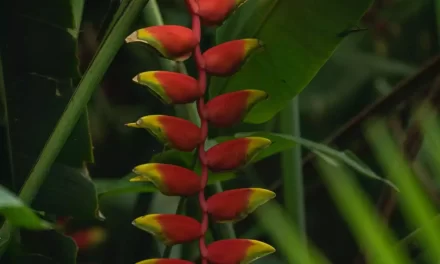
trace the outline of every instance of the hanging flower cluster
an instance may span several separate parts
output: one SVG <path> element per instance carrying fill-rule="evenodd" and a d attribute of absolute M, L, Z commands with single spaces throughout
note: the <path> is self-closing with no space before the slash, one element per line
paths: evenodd
<path fill-rule="evenodd" d="M 197 102 L 197 107 L 201 122 L 200 127 L 184 119 L 163 115 L 151 115 L 142 117 L 134 123 L 126 124 L 130 127 L 146 129 L 167 147 L 186 152 L 196 151 L 201 165 L 201 176 L 186 168 L 170 164 L 150 163 L 137 166 L 132 170 L 137 176 L 130 181 L 148 181 L 153 183 L 159 191 L 168 196 L 187 196 L 198 195 L 202 216 L 201 222 L 184 215 L 170 214 L 151 214 L 140 217 L 132 221 L 135 226 L 154 235 L 167 246 L 199 240 L 201 263 L 224 264 L 236 264 L 247 263 L 276 251 L 273 247 L 260 241 L 245 239 L 225 239 L 206 245 L 205 240 L 209 218 L 220 223 L 235 222 L 243 219 L 260 205 L 275 197 L 274 193 L 268 190 L 257 188 L 245 188 L 225 191 L 214 195 L 206 199 L 204 192 L 208 179 L 208 171 L 219 172 L 234 170 L 245 166 L 263 149 L 271 144 L 270 140 L 260 137 L 246 137 L 223 142 L 206 150 L 205 145 L 208 135 L 208 124 L 218 127 L 228 127 L 240 122 L 254 105 L 268 97 L 267 93 L 257 90 L 244 90 L 223 94 L 212 99 L 205 104 L 207 75 L 223 77 L 234 75 L 252 53 L 262 47 L 262 43 L 256 39 L 243 39 L 230 41 L 213 47 L 202 53 L 199 45 L 201 34 L 201 25 L 218 26 L 245 1 L 242 0 L 185 0 L 192 17 L 192 29 L 176 25 L 153 26 L 135 31 L 126 38 L 126 42 L 143 42 L 158 52 L 161 57 L 177 61 L 183 61 L 194 55 L 198 69 L 198 79 L 179 73 L 164 71 L 151 71 L 138 74 L 132 79 L 141 85 L 145 86 L 165 104 L 182 104 Z M 168 258 L 143 260 L 138 264 L 189 264 L 193 262 Z"/>

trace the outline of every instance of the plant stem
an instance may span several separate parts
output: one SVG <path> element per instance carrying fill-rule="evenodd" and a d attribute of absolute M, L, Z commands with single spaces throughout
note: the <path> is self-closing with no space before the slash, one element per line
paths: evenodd
<path fill-rule="evenodd" d="M 38 160 L 21 190 L 19 196 L 26 204 L 30 204 L 36 195 L 41 185 L 44 181 L 49 170 L 62 148 L 88 103 L 95 89 L 99 84 L 106 71 L 129 32 L 131 26 L 148 0 L 126 0 L 128 5 L 121 4 L 125 9 L 116 23 L 114 27 L 102 44 L 87 71 L 81 80 L 66 109 L 62 115 L 41 153 Z M 5 224 L 0 231 L 0 235 L 8 229 L 11 233 L 13 229 L 10 225 Z"/>
<path fill-rule="evenodd" d="M 7 102 L 7 98 L 6 87 L 5 88 L 3 69 L 1 57 L 0 58 L 0 101 L 1 99 L 0 105 L 3 109 L 2 108 L 3 115 L 0 119 L 4 122 L 8 153 L 8 161 L 9 167 L 10 181 L 7 187 L 12 189 L 15 193 L 17 191 L 16 188 L 17 188 L 14 175 L 15 174 L 13 161 L 11 136 L 9 122 L 9 118 Z"/>
<path fill-rule="evenodd" d="M 305 212 L 303 180 L 302 165 L 301 147 L 298 143 L 295 147 L 290 150 L 283 152 L 281 157 L 284 193 L 284 205 L 288 213 L 294 222 L 303 242 L 307 244 L 306 233 Z M 299 98 L 297 95 L 284 110 L 280 114 L 280 128 L 282 133 L 291 135 L 295 137 L 300 137 L 300 123 L 299 102 Z"/>

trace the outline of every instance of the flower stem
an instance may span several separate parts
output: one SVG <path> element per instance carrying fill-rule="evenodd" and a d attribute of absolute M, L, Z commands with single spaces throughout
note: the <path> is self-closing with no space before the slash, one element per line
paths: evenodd
<path fill-rule="evenodd" d="M 208 135 L 208 122 L 205 116 L 205 106 L 204 95 L 206 91 L 207 74 L 204 67 L 204 60 L 199 43 L 195 48 L 194 53 L 195 58 L 198 71 L 198 83 L 203 95 L 200 98 L 197 103 L 197 108 L 201 123 L 201 132 L 202 142 L 198 149 L 198 153 L 201 166 L 201 190 L 198 195 L 200 207 L 202 212 L 201 233 L 202 234 L 199 241 L 199 246 L 202 264 L 207 264 L 207 248 L 205 240 L 205 235 L 207 231 L 209 222 L 207 208 L 207 204 L 205 196 L 205 190 L 208 179 L 208 170 L 205 145 Z M 201 36 L 201 24 L 200 17 L 196 14 L 195 9 L 198 4 L 195 0 L 185 0 L 192 17 L 192 29 L 198 42 L 200 42 Z"/>
<path fill-rule="evenodd" d="M 303 180 L 302 165 L 301 146 L 297 145 L 292 149 L 284 152 L 281 157 L 284 192 L 284 205 L 288 213 L 294 222 L 302 240 L 306 244 L 306 231 L 305 214 L 304 195 Z M 300 128 L 299 99 L 297 95 L 290 103 L 291 104 L 280 113 L 280 117 L 281 133 L 288 134 L 297 137 L 301 137 Z"/>

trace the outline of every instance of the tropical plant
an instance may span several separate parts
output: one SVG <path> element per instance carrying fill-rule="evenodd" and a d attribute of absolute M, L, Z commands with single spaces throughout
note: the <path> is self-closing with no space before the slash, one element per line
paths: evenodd
<path fill-rule="evenodd" d="M 440 60 L 437 56 L 417 73 L 415 68 L 438 50 L 429 34 L 421 34 L 418 48 L 406 34 L 421 32 L 416 20 L 431 34 L 437 30 L 425 18 L 434 16 L 434 1 L 308 0 L 185 0 L 126 0 L 120 1 L 46 0 L 41 2 L 0 3 L 0 18 L 3 35 L 0 39 L 1 152 L 0 213 L 4 218 L 0 230 L 0 263 L 206 263 L 233 264 L 254 262 L 315 264 L 329 263 L 437 263 L 440 258 L 437 213 L 437 175 L 440 171 L 437 76 Z M 339 131 L 324 142 L 318 142 L 332 130 Z M 156 235 L 158 243 L 138 228 Z M 380 195 L 382 200 L 377 206 L 373 200 Z M 370 105 L 377 96 L 371 87 L 382 97 Z M 358 25 L 360 18 L 367 31 Z M 339 125 L 360 112 L 344 125 Z"/>

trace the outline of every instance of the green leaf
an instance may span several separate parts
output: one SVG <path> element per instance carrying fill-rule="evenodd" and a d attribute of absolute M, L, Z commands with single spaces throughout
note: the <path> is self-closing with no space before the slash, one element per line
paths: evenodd
<path fill-rule="evenodd" d="M 22 232 L 22 250 L 26 253 L 22 256 L 19 256 L 16 263 L 49 263 L 76 264 L 77 253 L 78 249 L 76 244 L 73 239 L 54 230 L 38 232 Z M 35 255 L 39 255 L 51 260 L 51 262 L 24 262 L 24 260 L 28 259 Z"/>
<path fill-rule="evenodd" d="M 48 213 L 63 216 L 70 216 L 84 219 L 99 218 L 98 203 L 97 193 L 94 184 L 85 173 L 85 169 L 82 170 L 55 163 L 52 167 L 45 181 L 42 185 L 32 205 L 33 208 Z"/>
<path fill-rule="evenodd" d="M 288 216 L 281 206 L 275 201 L 270 201 L 255 211 L 255 214 L 260 227 L 266 231 L 266 233 L 273 242 L 276 249 L 284 256 L 288 263 L 317 264 L 328 264 L 330 263 L 314 246 L 305 244 L 301 240 L 299 232 L 295 228 L 296 226 Z"/>
<path fill-rule="evenodd" d="M 43 220 L 29 208 L 21 201 L 11 192 L 2 186 L 0 184 L 0 214 L 4 216 L 12 225 L 19 227 L 30 229 L 40 230 L 45 229 L 50 229 L 50 224 Z"/>
<path fill-rule="evenodd" d="M 379 162 L 387 175 L 398 184 L 402 191 L 402 195 L 397 196 L 399 205 L 402 213 L 412 227 L 423 227 L 417 235 L 418 240 L 426 250 L 426 260 L 430 263 L 436 263 L 440 257 L 440 235 L 439 233 L 440 227 L 438 222 L 432 221 L 438 213 L 437 207 L 427 195 L 425 190 L 422 186 L 403 155 L 401 150 L 396 143 L 388 128 L 386 121 L 382 119 L 371 120 L 367 123 L 365 131 L 366 138 Z"/>
<path fill-rule="evenodd" d="M 29 174 L 40 153 L 71 98 L 80 79 L 77 40 L 76 35 L 71 35 L 72 31 L 78 31 L 81 10 L 72 9 L 79 1 L 75 1 L 75 5 L 69 0 L 48 0 L 43 2 L 27 1 L 21 5 L 12 5 L 8 11 L 14 15 L 8 16 L 4 23 L 6 32 L 10 32 L 0 47 L 2 55 L 6 98 L 8 113 L 8 128 L 10 136 L 10 144 L 16 184 L 15 189 L 17 190 Z M 87 114 L 85 106 L 81 111 L 81 116 L 57 158 L 57 162 L 76 167 L 81 167 L 84 161 L 93 162 L 92 147 L 90 139 Z M 16 63 L 20 61 L 25 63 Z"/>
<path fill-rule="evenodd" d="M 263 132 L 248 132 L 246 133 L 239 133 L 234 136 L 238 137 L 255 136 L 259 136 L 267 138 L 274 142 L 275 142 L 282 146 L 295 144 L 296 143 L 301 145 L 315 153 L 322 158 L 327 162 L 334 166 L 339 164 L 340 162 L 344 163 L 361 174 L 377 180 L 379 180 L 385 183 L 396 190 L 399 190 L 392 182 L 379 176 L 366 165 L 359 160 L 354 154 L 348 151 L 338 151 L 326 146 L 322 144 L 316 143 L 305 139 L 282 134 Z M 274 154 L 277 151 L 271 150 L 271 146 L 265 150 L 268 154 L 270 153 Z"/>
<path fill-rule="evenodd" d="M 269 99 L 255 106 L 244 121 L 251 123 L 262 123 L 269 120 L 308 84 L 332 54 L 342 39 L 339 34 L 356 25 L 373 1 L 369 0 L 341 0 L 337 1 L 319 0 L 312 1 L 308 0 L 258 0 L 247 2 L 234 13 L 217 32 L 217 44 L 235 39 L 255 37 L 262 40 L 266 49 L 249 60 L 239 73 L 230 78 L 212 78 L 210 89 L 212 97 L 219 94 L 233 91 L 252 88 L 266 91 L 269 95 Z"/>

